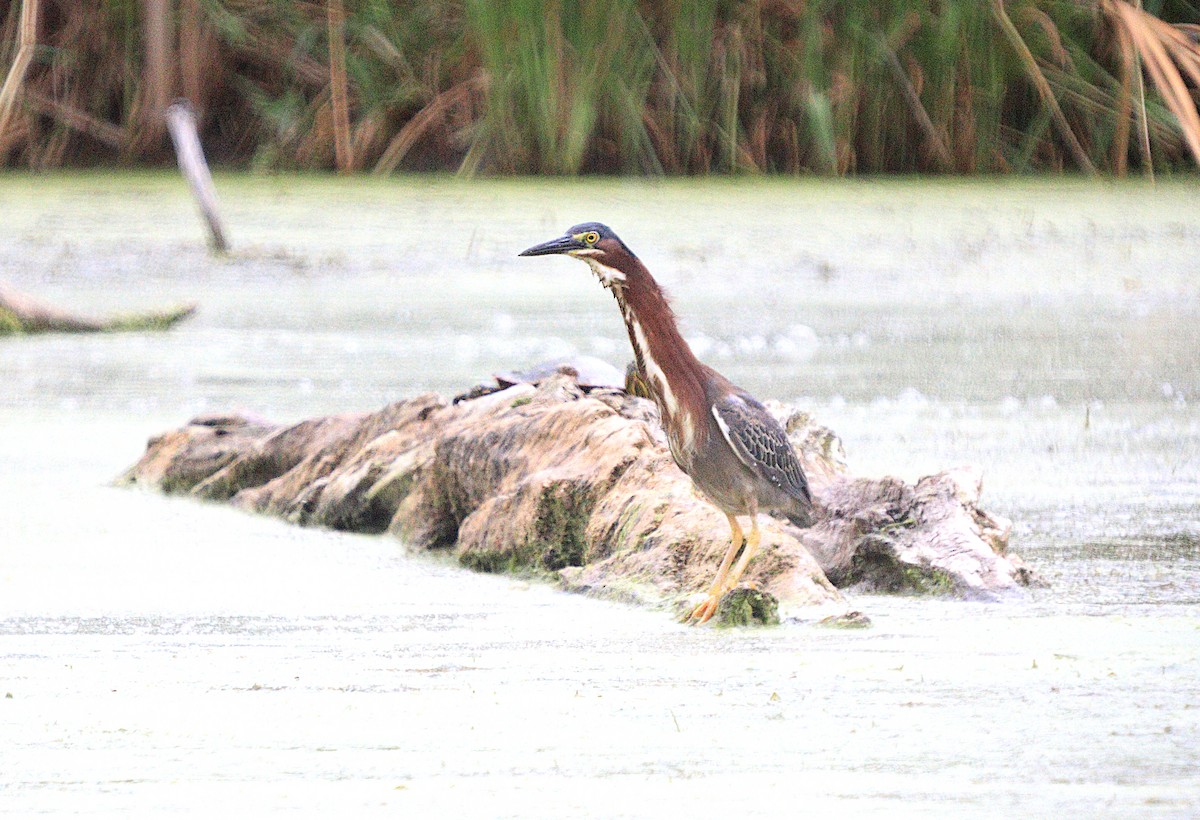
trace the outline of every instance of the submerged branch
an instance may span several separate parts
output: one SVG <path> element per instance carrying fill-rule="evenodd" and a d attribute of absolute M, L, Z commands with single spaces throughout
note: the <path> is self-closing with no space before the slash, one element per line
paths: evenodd
<path fill-rule="evenodd" d="M 197 308 L 194 304 L 159 310 L 127 313 L 103 319 L 77 314 L 42 302 L 0 282 L 0 336 L 29 333 L 62 332 L 66 333 L 165 330 L 192 315 Z"/>

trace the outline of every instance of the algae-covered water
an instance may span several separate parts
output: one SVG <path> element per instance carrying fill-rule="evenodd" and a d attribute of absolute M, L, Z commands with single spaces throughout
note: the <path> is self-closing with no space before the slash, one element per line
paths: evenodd
<path fill-rule="evenodd" d="M 467 816 L 718 816 L 732 813 L 1020 816 L 1194 816 L 1200 809 L 1200 182 L 1114 184 L 1077 182 L 492 181 L 218 177 L 233 254 L 210 257 L 183 183 L 168 175 L 0 176 L 0 280 L 65 306 L 98 313 L 198 300 L 198 316 L 170 333 L 0 338 L 0 814 L 418 816 L 445 809 Z M 857 472 L 918 475 L 967 462 L 984 468 L 986 507 L 1014 519 L 1013 545 L 1050 583 L 1024 600 L 999 604 L 857 596 L 873 627 L 838 631 L 798 620 L 770 630 L 692 629 L 667 617 L 408 555 L 394 540 L 305 530 L 223 508 L 108 486 L 141 452 L 147 437 L 201 412 L 237 408 L 282 420 L 369 408 L 426 390 L 454 393 L 499 371 L 574 352 L 601 356 L 622 367 L 629 353 L 617 310 L 581 264 L 563 259 L 517 259 L 519 250 L 593 218 L 612 225 L 668 288 L 697 353 L 759 396 L 800 403 L 840 433 Z"/>

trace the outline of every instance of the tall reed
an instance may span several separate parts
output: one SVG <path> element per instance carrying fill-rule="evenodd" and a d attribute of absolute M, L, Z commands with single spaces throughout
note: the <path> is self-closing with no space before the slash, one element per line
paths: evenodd
<path fill-rule="evenodd" d="M 1164 170 L 1199 163 L 1200 7 L 1194 0 L 1146 0 L 1144 12 L 1126 0 L 722 0 L 402 0 L 344 0 L 345 22 L 331 27 L 327 0 L 155 0 L 175 12 L 166 53 L 177 55 L 178 69 L 167 80 L 201 109 L 208 152 L 219 162 L 262 168 L 332 168 L 338 151 L 362 170 L 456 169 L 464 173 L 959 173 Z M 163 96 L 144 68 L 155 51 L 138 0 L 58 0 L 42 15 L 37 56 L 28 67 L 9 129 L 0 135 L 0 157 L 10 165 L 162 162 L 168 157 L 146 117 L 146 101 Z M 0 14 L 0 59 L 13 60 L 21 3 L 11 0 Z"/>

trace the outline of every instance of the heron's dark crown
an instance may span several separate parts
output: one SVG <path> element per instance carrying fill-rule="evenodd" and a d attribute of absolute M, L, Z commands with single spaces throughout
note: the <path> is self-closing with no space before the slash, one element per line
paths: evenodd
<path fill-rule="evenodd" d="M 607 226 L 597 222 L 588 222 L 575 225 L 559 238 L 544 242 L 527 249 L 518 255 L 523 256 L 533 256 L 561 254 L 601 261 L 605 264 L 636 268 L 640 266 L 636 256 L 620 238 Z"/>
<path fill-rule="evenodd" d="M 592 232 L 599 234 L 600 240 L 610 239 L 618 243 L 623 250 L 631 256 L 637 257 L 633 252 L 620 238 L 612 229 L 602 223 L 596 222 L 585 222 L 571 227 L 565 234 L 569 236 L 576 236 L 583 233 Z"/>

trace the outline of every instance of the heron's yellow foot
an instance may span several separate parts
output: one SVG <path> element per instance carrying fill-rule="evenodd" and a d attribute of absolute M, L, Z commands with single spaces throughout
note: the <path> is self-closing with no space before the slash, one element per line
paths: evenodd
<path fill-rule="evenodd" d="M 705 600 L 693 609 L 687 619 L 688 623 L 696 625 L 705 623 L 715 615 L 721 598 L 720 594 L 713 594 L 708 596 Z"/>
<path fill-rule="evenodd" d="M 726 513 L 731 529 L 731 544 L 724 556 L 720 567 L 705 599 L 691 610 L 692 611 L 680 621 L 695 624 L 704 624 L 716 614 L 720 600 L 731 587 L 729 573 L 735 557 L 741 549 L 744 542 L 744 536 L 736 516 Z M 755 532 L 757 532 L 757 523 L 755 519 Z M 745 565 L 740 563 L 743 569 Z"/>
<path fill-rule="evenodd" d="M 728 591 L 727 587 L 713 587 L 702 601 L 698 604 L 681 620 L 692 625 L 704 624 L 716 614 L 721 600 Z"/>

